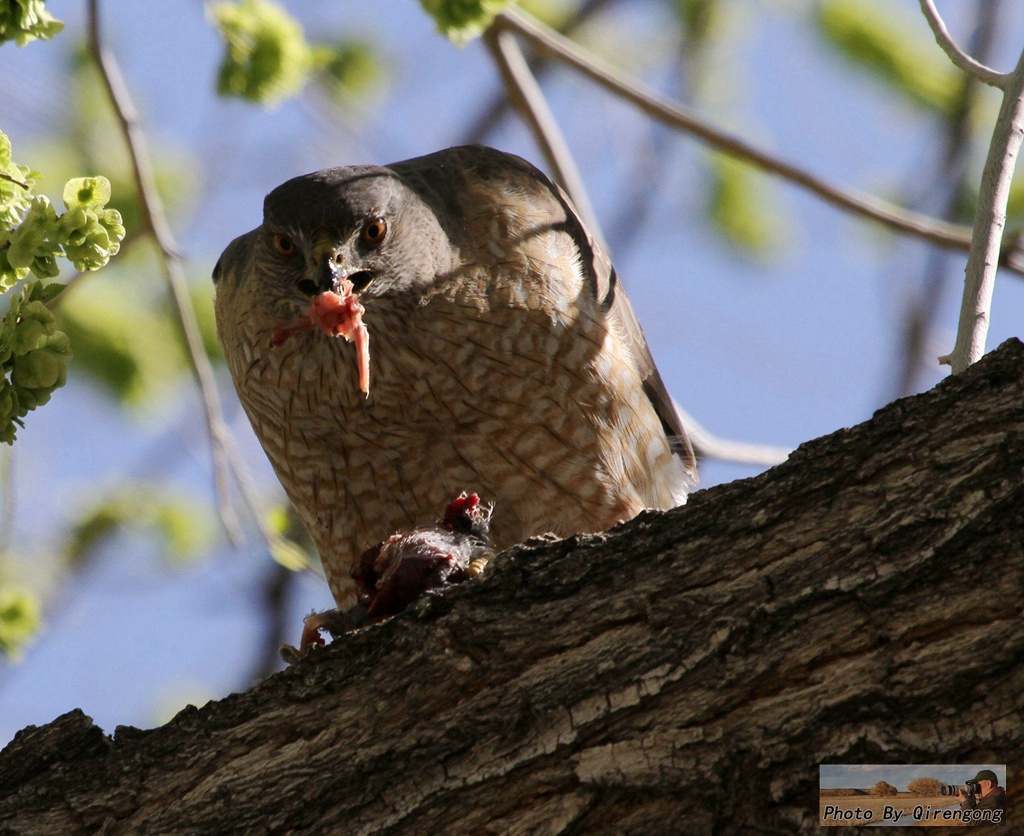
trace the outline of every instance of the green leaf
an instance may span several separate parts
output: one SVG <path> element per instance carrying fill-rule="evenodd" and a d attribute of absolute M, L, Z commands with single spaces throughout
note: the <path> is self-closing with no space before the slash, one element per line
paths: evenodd
<path fill-rule="evenodd" d="M 711 159 L 710 172 L 712 180 L 708 196 L 707 211 L 715 226 L 730 242 L 751 255 L 764 256 L 777 249 L 784 236 L 784 227 L 778 207 L 774 205 L 768 182 L 762 173 L 749 165 L 720 154 L 714 154 Z"/>
<path fill-rule="evenodd" d="M 29 269 L 40 278 L 52 278 L 59 274 L 55 257 L 61 253 L 58 237 L 58 219 L 55 211 L 46 196 L 37 196 L 31 199 L 28 211 L 19 226 L 9 232 L 8 238 L 9 244 L 7 255 L 10 264 L 16 269 Z"/>
<path fill-rule="evenodd" d="M 137 294 L 127 293 L 112 280 L 91 283 L 87 293 L 75 292 L 62 301 L 59 310 L 61 328 L 67 333 L 75 347 L 75 373 L 83 372 L 118 398 L 130 405 L 140 405 L 170 391 L 185 369 L 185 358 L 171 321 L 161 307 L 150 307 Z"/>
<path fill-rule="evenodd" d="M 722 4 L 717 0 L 675 0 L 674 4 L 675 10 L 683 26 L 688 39 L 694 42 L 701 42 L 706 40 L 721 23 L 723 15 Z"/>
<path fill-rule="evenodd" d="M 365 41 L 347 40 L 331 45 L 321 44 L 313 47 L 313 63 L 316 68 L 318 80 L 325 86 L 335 100 L 341 104 L 363 104 L 370 98 L 375 89 L 381 86 L 385 74 L 376 49 Z"/>
<path fill-rule="evenodd" d="M 25 267 L 16 267 L 9 262 L 9 235 L 5 235 L 3 230 L 0 230 L 0 293 L 6 293 L 18 283 L 29 275 L 29 269 Z"/>
<path fill-rule="evenodd" d="M 6 341 L 13 355 L 18 356 L 23 355 L 38 348 L 43 342 L 45 338 L 54 332 L 54 316 L 41 301 L 32 301 L 19 306 L 16 313 L 17 320 L 10 329 L 10 333 Z"/>
<path fill-rule="evenodd" d="M 566 25 L 579 9 L 579 3 L 575 0 L 516 0 L 516 4 L 528 14 L 550 27 L 558 31 L 562 31 Z"/>
<path fill-rule="evenodd" d="M 497 15 L 513 0 L 419 0 L 424 9 L 434 20 L 439 31 L 456 44 L 462 45 L 483 34 Z"/>
<path fill-rule="evenodd" d="M 41 627 L 41 607 L 38 597 L 30 589 L 11 583 L 1 583 L 0 588 L 0 652 L 10 657 L 16 657 L 27 642 Z"/>
<path fill-rule="evenodd" d="M 12 227 L 20 223 L 23 214 L 29 208 L 34 180 L 29 169 L 15 165 L 12 160 L 10 142 L 7 136 L 0 131 L 0 227 Z"/>
<path fill-rule="evenodd" d="M 111 197 L 111 187 L 108 178 L 100 177 L 75 178 L 68 181 L 64 188 L 63 199 L 68 211 L 60 218 L 59 229 L 65 255 L 79 271 L 92 271 L 106 265 L 110 258 L 116 254 L 126 233 L 120 214 L 115 210 L 104 208 Z"/>
<path fill-rule="evenodd" d="M 219 70 L 217 92 L 223 96 L 237 96 L 269 106 L 298 93 L 307 81 L 313 62 L 312 50 L 305 37 L 301 25 L 280 6 L 268 0 L 243 0 L 237 3 L 221 2 L 209 6 L 209 14 L 225 41 L 226 50 Z"/>
<path fill-rule="evenodd" d="M 12 383 L 25 389 L 42 390 L 50 390 L 55 389 L 62 377 L 66 380 L 66 363 L 62 362 L 60 353 L 42 348 L 30 352 L 17 359 L 12 371 L 11 378 Z"/>
<path fill-rule="evenodd" d="M 157 536 L 165 557 L 176 563 L 193 559 L 210 547 L 214 541 L 216 528 L 212 511 L 207 503 L 201 503 L 180 492 L 143 483 L 126 483 L 102 493 L 78 512 L 65 550 L 70 565 L 80 565 L 87 561 L 103 543 L 124 529 Z"/>
<path fill-rule="evenodd" d="M 287 535 L 296 527 L 296 521 L 286 506 L 275 506 L 268 509 L 264 515 L 264 525 L 269 537 L 269 547 L 271 555 L 276 562 L 293 571 L 299 571 L 313 568 L 313 564 L 309 552 Z"/>
<path fill-rule="evenodd" d="M 46 305 L 55 299 L 66 289 L 67 285 L 56 282 L 52 282 L 46 283 L 38 282 L 33 284 L 30 294 L 30 298 L 34 301 L 39 301 Z"/>
<path fill-rule="evenodd" d="M 79 271 L 92 271 L 104 266 L 118 252 L 125 233 L 120 214 L 115 210 L 104 210 L 99 212 L 79 206 L 62 217 L 61 229 L 64 236 L 64 254 Z"/>
<path fill-rule="evenodd" d="M 270 554 L 277 563 L 292 571 L 299 571 L 311 569 L 312 565 L 309 555 L 294 542 L 285 538 L 274 537 L 269 541 Z"/>
<path fill-rule="evenodd" d="M 912 19 L 897 12 L 891 4 L 872 0 L 823 0 L 819 6 L 817 21 L 821 32 L 845 57 L 866 69 L 914 102 L 946 114 L 954 112 L 965 76 L 955 69 L 927 33 L 928 28 L 920 23 L 919 16 Z"/>
<path fill-rule="evenodd" d="M 156 531 L 161 535 L 165 548 L 165 554 L 177 563 L 192 561 L 209 548 L 214 541 L 216 530 L 208 504 L 200 504 L 185 496 L 171 496 L 164 494 L 153 504 L 152 523 Z"/>
<path fill-rule="evenodd" d="M 63 332 L 56 330 L 53 316 L 40 299 L 45 292 L 38 288 L 38 283 L 30 283 L 8 297 L 10 303 L 6 314 L 0 322 L 0 441 L 13 444 L 18 426 L 23 426 L 22 419 L 28 412 L 48 402 L 53 392 L 65 384 L 67 377 L 67 364 L 71 357 L 70 342 Z"/>

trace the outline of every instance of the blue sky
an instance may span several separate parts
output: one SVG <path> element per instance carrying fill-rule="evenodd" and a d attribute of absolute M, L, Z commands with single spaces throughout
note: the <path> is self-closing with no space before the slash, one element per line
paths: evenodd
<path fill-rule="evenodd" d="M 785 184 L 770 187 L 781 228 L 778 252 L 765 263 L 748 258 L 725 246 L 703 218 L 703 173 L 695 143 L 684 136 L 661 137 L 642 116 L 568 72 L 556 71 L 544 85 L 575 154 L 622 277 L 669 390 L 702 423 L 721 436 L 788 447 L 867 419 L 893 396 L 893 359 L 906 300 L 917 290 L 930 250 L 919 242 L 892 238 Z M 415 0 L 379 4 L 287 2 L 314 38 L 338 34 L 368 36 L 383 50 L 390 80 L 387 102 L 363 115 L 329 113 L 312 94 L 272 111 L 217 99 L 212 92 L 221 46 L 204 18 L 202 3 L 106 0 L 102 4 L 108 41 L 119 57 L 153 147 L 176 150 L 191 159 L 199 187 L 196 211 L 174 227 L 195 284 L 213 295 L 207 278 L 223 246 L 260 222 L 262 195 L 289 177 L 326 166 L 399 160 L 463 141 L 467 127 L 499 85 L 480 43 L 457 49 L 436 34 Z M 45 628 L 19 664 L 0 663 L 0 745 L 26 724 L 40 724 L 79 706 L 109 732 L 118 724 L 152 726 L 182 707 L 245 688 L 266 628 L 259 597 L 273 565 L 254 536 L 238 549 L 221 542 L 197 564 L 170 567 L 142 538 L 115 540 L 50 603 Z M 729 49 L 716 60 L 720 82 L 697 107 L 710 118 L 835 182 L 874 193 L 902 195 L 927 210 L 938 165 L 937 126 L 930 117 L 834 57 L 809 27 L 777 4 L 734 3 L 747 16 L 734 22 Z M 72 371 L 72 382 L 30 420 L 16 447 L 17 511 L 15 543 L 28 562 L 55 546 L 53 537 L 84 500 L 105 486 L 145 469 L 160 484 L 181 486 L 199 500 L 210 501 L 209 455 L 192 385 L 184 383 L 131 415 L 115 409 Z M 68 102 L 59 69 L 81 28 L 83 3 L 57 0 L 47 4 L 69 27 L 54 43 L 0 48 L 0 128 L 11 137 L 16 161 L 31 165 L 33 150 L 66 121 Z M 224 375 L 219 379 L 229 423 L 267 501 L 282 495 Z M 629 42 L 660 48 L 667 28 L 660 5 L 621 3 L 609 30 Z M 1024 281 L 1003 275 L 997 285 L 989 348 L 1023 331 Z M 933 356 L 952 348 L 964 258 L 953 254 L 930 343 Z M 288 605 L 296 639 L 302 614 L 332 604 L 322 579 L 302 576 Z M 1011 16 L 997 43 L 997 67 L 1012 66 L 1024 32 L 1024 5 L 1004 4 Z M 631 239 L 615 236 L 624 196 L 641 191 L 650 210 Z M 510 120 L 488 142 L 542 163 L 526 130 Z M 701 474 L 704 487 L 757 473 L 754 467 L 710 462 Z M 672 79 L 638 53 L 619 56 L 650 84 L 672 90 Z M 652 143 L 659 148 L 656 174 L 639 179 L 634 158 Z M 919 390 L 941 381 L 946 372 L 933 363 L 918 379 Z M 159 287 L 154 270 L 131 281 Z M 960 4 L 946 4 L 955 35 Z M 896 4 L 914 21 L 916 0 Z"/>

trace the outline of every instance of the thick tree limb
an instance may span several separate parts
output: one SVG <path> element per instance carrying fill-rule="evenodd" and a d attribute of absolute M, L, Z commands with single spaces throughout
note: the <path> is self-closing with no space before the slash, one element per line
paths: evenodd
<path fill-rule="evenodd" d="M 1020 803 L 1024 745 L 1024 344 L 1013 341 L 930 392 L 889 405 L 864 424 L 803 445 L 784 464 L 756 478 L 698 492 L 689 505 L 668 513 L 649 513 L 604 535 L 534 542 L 500 555 L 482 579 L 427 599 L 388 623 L 351 635 L 241 695 L 183 711 L 165 726 L 148 732 L 122 727 L 109 739 L 79 711 L 23 732 L 0 754 L 0 831 L 15 833 L 145 832 L 532 833 L 782 833 L 817 829 L 817 775 L 820 762 L 1008 762 L 1011 805 Z"/>

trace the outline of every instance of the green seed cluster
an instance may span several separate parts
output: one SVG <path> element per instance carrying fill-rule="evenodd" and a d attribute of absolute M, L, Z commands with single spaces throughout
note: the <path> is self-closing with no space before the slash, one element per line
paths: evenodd
<path fill-rule="evenodd" d="M 97 270 L 118 252 L 125 233 L 118 211 L 105 208 L 110 199 L 110 183 L 103 177 L 74 178 L 65 185 L 63 199 L 67 211 L 60 216 L 46 197 L 32 193 L 36 175 L 28 169 L 12 163 L 9 139 L 0 132 L 0 291 L 9 303 L 0 325 L 0 442 L 12 443 L 25 414 L 48 401 L 53 391 L 65 384 L 71 345 L 66 335 L 56 329 L 53 315 L 45 305 L 61 286 L 31 281 L 13 292 L 15 285 L 32 275 L 39 279 L 53 278 L 59 274 L 57 257 L 67 258 L 79 271 Z"/>
<path fill-rule="evenodd" d="M 456 44 L 464 44 L 481 35 L 495 18 L 512 0 L 419 0 L 424 9 L 434 20 L 438 30 Z"/>
<path fill-rule="evenodd" d="M 22 46 L 35 39 L 50 39 L 63 29 L 64 24 L 52 17 L 45 9 L 43 0 L 11 0 L 7 2 L 0 2 L 0 43 L 11 40 Z"/>
<path fill-rule="evenodd" d="M 64 333 L 56 329 L 53 315 L 43 302 L 49 288 L 33 282 L 11 295 L 9 311 L 0 323 L 0 412 L 0 442 L 13 443 L 18 426 L 23 426 L 21 419 L 30 411 L 48 402 L 53 392 L 65 384 L 67 377 L 67 364 L 71 358 L 70 341 Z"/>
<path fill-rule="evenodd" d="M 52 278 L 58 275 L 57 256 L 65 257 L 80 271 L 96 270 L 106 264 L 118 251 L 125 232 L 119 212 L 105 207 L 110 198 L 110 183 L 105 177 L 74 178 L 66 184 L 63 195 L 67 211 L 60 216 L 45 195 L 31 195 L 32 179 L 21 168 L 10 164 L 10 147 L 5 136 L 0 133 L 0 175 L 4 174 L 5 150 L 8 171 L 13 170 L 25 179 L 15 181 L 14 175 L 0 176 L 0 283 L 0 293 L 8 290 L 31 273 L 38 278 Z"/>
<path fill-rule="evenodd" d="M 226 42 L 226 51 L 219 70 L 218 93 L 223 96 L 237 96 L 269 106 L 298 92 L 306 81 L 313 62 L 311 50 L 300 25 L 279 5 L 269 0 L 243 0 L 237 3 L 223 2 L 211 4 L 208 12 Z"/>

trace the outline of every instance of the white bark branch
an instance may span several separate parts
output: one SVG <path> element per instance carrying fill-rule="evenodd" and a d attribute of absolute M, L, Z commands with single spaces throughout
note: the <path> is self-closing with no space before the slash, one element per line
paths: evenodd
<path fill-rule="evenodd" d="M 919 0 L 922 11 L 932 30 L 938 44 L 947 55 L 953 64 L 966 73 L 984 83 L 1002 89 L 1008 82 L 1009 74 L 1001 73 L 977 61 L 959 48 L 948 31 L 939 13 L 932 0 Z"/>
<path fill-rule="evenodd" d="M 956 374 L 981 358 L 985 351 L 995 281 L 998 268 L 1008 199 L 1016 161 L 1024 136 L 1024 51 L 1017 65 L 1003 89 L 1003 100 L 996 122 L 982 177 L 970 252 L 965 271 L 965 283 L 956 342 L 952 353 L 939 358 L 939 362 L 950 365 Z"/>

